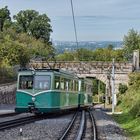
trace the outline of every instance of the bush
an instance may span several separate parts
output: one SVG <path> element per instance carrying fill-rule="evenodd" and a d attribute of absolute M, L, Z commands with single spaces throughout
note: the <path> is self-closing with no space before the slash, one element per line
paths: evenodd
<path fill-rule="evenodd" d="M 0 84 L 8 83 L 11 82 L 16 81 L 17 74 L 12 67 L 0 67 L 0 77 L 1 81 L 0 79 Z"/>
<path fill-rule="evenodd" d="M 133 115 L 131 116 L 138 117 L 140 116 L 140 115 L 140 99 L 136 101 L 130 110 L 130 113 Z"/>
<path fill-rule="evenodd" d="M 127 85 L 121 84 L 120 82 L 119 87 L 119 91 L 121 94 L 125 93 L 128 88 Z"/>

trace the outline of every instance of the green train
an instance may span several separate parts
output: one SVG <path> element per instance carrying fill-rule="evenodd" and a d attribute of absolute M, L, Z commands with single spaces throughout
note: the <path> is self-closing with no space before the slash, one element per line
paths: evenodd
<path fill-rule="evenodd" d="M 82 79 L 78 78 L 75 74 L 57 69 L 42 69 L 32 70 L 28 69 L 30 70 L 20 70 L 18 74 L 17 86 L 16 95 L 16 106 L 15 111 L 19 113 L 25 112 L 44 113 L 49 113 L 57 111 L 70 109 L 88 106 L 92 106 L 92 81 L 88 79 Z"/>

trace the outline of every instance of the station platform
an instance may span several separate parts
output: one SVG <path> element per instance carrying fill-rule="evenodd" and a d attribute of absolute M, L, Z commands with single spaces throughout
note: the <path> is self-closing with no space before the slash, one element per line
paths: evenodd
<path fill-rule="evenodd" d="M 13 104 L 8 104 L 10 105 L 5 104 L 1 104 L 0 107 L 0 115 L 14 113 L 15 111 L 15 105 Z"/>

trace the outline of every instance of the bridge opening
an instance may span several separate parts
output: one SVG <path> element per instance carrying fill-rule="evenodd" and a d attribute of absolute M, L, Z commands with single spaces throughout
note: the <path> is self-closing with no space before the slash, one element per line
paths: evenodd
<path fill-rule="evenodd" d="M 91 79 L 92 79 L 93 83 L 93 98 L 94 102 L 98 103 L 101 102 L 99 103 L 104 103 L 105 102 L 106 90 L 106 84 L 102 81 L 100 80 L 95 77 L 85 77 Z"/>

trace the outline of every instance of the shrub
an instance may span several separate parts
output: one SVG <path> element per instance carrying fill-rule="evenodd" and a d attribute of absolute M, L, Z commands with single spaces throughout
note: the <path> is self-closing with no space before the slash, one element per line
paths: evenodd
<path fill-rule="evenodd" d="M 121 94 L 125 93 L 128 88 L 127 85 L 123 84 L 120 83 L 119 86 L 119 91 Z"/>

